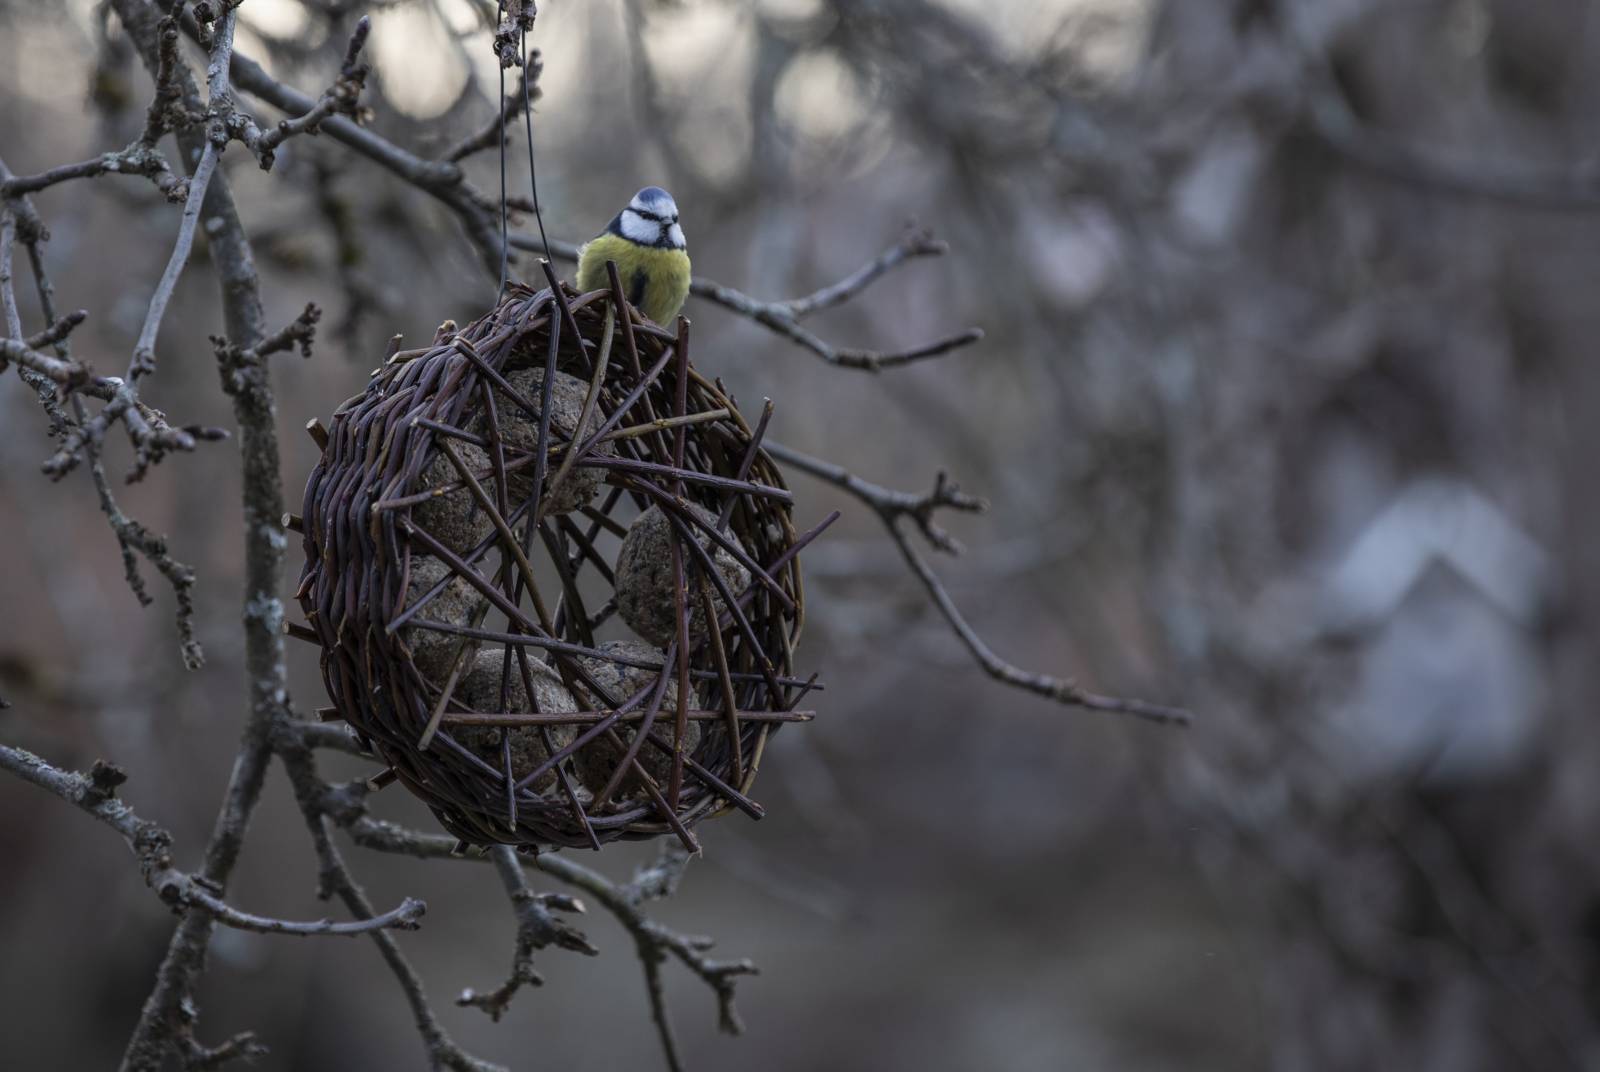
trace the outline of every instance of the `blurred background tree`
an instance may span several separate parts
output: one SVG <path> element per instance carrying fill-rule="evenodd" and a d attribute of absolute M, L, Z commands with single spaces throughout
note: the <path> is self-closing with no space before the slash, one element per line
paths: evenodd
<path fill-rule="evenodd" d="M 702 1067 L 1580 1069 L 1600 1061 L 1600 906 L 1594 610 L 1600 597 L 1600 519 L 1587 486 L 1600 445 L 1600 367 L 1593 361 L 1600 23 L 1580 0 L 1152 0 L 549 3 L 537 22 L 539 187 L 552 237 L 583 239 L 647 180 L 669 187 L 682 207 L 697 272 L 761 298 L 811 293 L 893 246 L 913 219 L 950 245 L 805 325 L 833 345 L 894 354 L 979 324 L 983 342 L 875 375 L 833 365 L 702 293 L 690 301 L 700 363 L 743 399 L 776 398 L 775 440 L 916 494 L 943 468 L 992 503 L 987 515 L 941 514 L 968 554 L 930 558 L 978 633 L 1016 665 L 1187 704 L 1200 716 L 1186 734 L 1071 710 L 982 676 L 870 509 L 828 482 L 799 484 L 803 504 L 847 516 L 809 556 L 809 657 L 828 670 L 825 719 L 776 739 L 761 787 L 771 818 L 706 826 L 707 859 L 662 917 L 768 969 L 739 993 L 752 1038 L 720 1041 L 688 976 L 666 980 L 685 1050 Z M 0 392 L 0 512 L 10 547 L 0 579 L 3 738 L 77 769 L 104 755 L 133 774 L 126 794 L 193 859 L 228 780 L 247 656 L 235 595 L 250 583 L 236 525 L 238 440 L 169 458 L 117 500 L 196 572 L 194 625 L 207 665 L 184 672 L 160 583 L 150 612 L 129 596 L 87 476 L 41 477 L 51 420 L 12 376 Z M 316 359 L 271 358 L 290 497 L 316 458 L 298 425 L 358 389 L 394 332 L 427 339 L 442 318 L 471 319 L 490 299 L 481 208 L 375 162 L 327 134 L 286 141 L 268 173 L 237 143 L 220 160 L 260 267 L 268 329 L 323 305 Z M 124 859 L 74 811 L 11 778 L 0 783 L 10 881 L 0 885 L 0 1005 L 16 1067 L 102 1067 L 123 1051 L 172 930 Z M 370 14 L 369 129 L 422 161 L 444 157 L 497 114 L 492 6 L 470 0 L 250 0 L 238 10 L 237 49 L 310 100 L 334 83 L 356 18 Z M 273 1048 L 263 1067 L 414 1066 L 419 1053 L 407 1010 L 365 949 L 220 930 L 202 991 L 204 1038 L 252 1029 Z M 123 16 L 149 4 L 0 4 L 0 156 L 21 177 L 137 140 L 152 88 Z M 76 355 L 130 352 L 180 213 L 150 181 L 109 176 L 35 191 L 60 307 L 94 313 L 70 338 Z M 437 1018 L 467 1050 L 518 1067 L 659 1061 L 634 961 L 540 953 L 544 989 L 520 997 L 501 1022 L 441 1002 Z M 418 975 L 446 996 L 501 971 L 512 919 L 489 868 L 362 855 L 362 873 L 380 907 L 424 896 L 428 926 L 403 941 Z M 233 426 L 204 336 L 227 330 L 212 271 L 190 270 L 177 285 L 146 400 L 182 421 Z M 315 919 L 318 869 L 287 786 L 271 779 L 232 883 L 252 909 Z M 289 687 L 304 707 L 321 694 L 313 654 L 289 652 Z M 493 136 L 461 165 L 477 190 L 498 189 Z M 270 130 L 282 107 L 243 82 L 238 100 Z M 413 802 L 384 794 L 377 815 L 427 828 Z M 21 315 L 31 334 L 44 324 L 20 263 Z M 651 849 L 608 849 L 607 870 L 649 863 Z M 112 478 L 132 464 L 120 433 L 105 440 Z M 321 754 L 329 776 L 363 777 L 359 760 Z M 510 189 L 527 189 L 521 141 L 512 139 Z M 194 261 L 227 267 L 202 227 Z M 589 936 L 608 953 L 630 938 L 595 924 Z"/>

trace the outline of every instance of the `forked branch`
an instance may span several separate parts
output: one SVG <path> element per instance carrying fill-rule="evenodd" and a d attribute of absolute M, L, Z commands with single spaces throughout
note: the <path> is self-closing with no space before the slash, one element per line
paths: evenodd
<path fill-rule="evenodd" d="M 835 464 L 769 441 L 766 448 L 773 457 L 847 492 L 874 510 L 907 564 L 953 632 L 985 672 L 998 681 L 1068 706 L 1130 715 L 1153 722 L 1187 725 L 1193 716 L 1187 710 L 1137 699 L 1104 695 L 1087 690 L 1072 680 L 1023 670 L 998 655 L 966 620 L 941 580 L 914 543 L 904 524 L 907 520 L 937 550 L 958 554 L 960 545 L 936 522 L 936 511 L 946 508 L 975 513 L 987 508 L 983 501 L 963 493 L 940 472 L 930 493 L 919 496 L 878 486 Z"/>

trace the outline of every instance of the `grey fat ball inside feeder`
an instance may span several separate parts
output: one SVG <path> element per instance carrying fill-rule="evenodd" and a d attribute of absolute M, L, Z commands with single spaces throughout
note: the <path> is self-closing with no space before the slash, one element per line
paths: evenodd
<path fill-rule="evenodd" d="M 651 506 L 632 522 L 619 552 L 615 572 L 615 591 L 618 610 L 624 621 L 640 636 L 657 645 L 666 646 L 676 635 L 677 601 L 671 554 L 674 524 L 659 506 Z M 707 551 L 728 590 L 737 597 L 750 584 L 750 573 L 737 559 L 698 526 L 691 526 L 696 542 Z M 697 583 L 691 582 L 687 596 L 688 622 L 691 647 L 706 636 L 705 615 Z M 709 525 L 715 525 L 716 515 L 695 503 L 688 508 Z M 720 615 L 727 607 L 710 580 L 714 612 Z M 689 558 L 699 559 L 686 549 L 683 557 L 686 574 L 691 573 Z M 742 547 L 734 537 L 729 540 Z"/>
<path fill-rule="evenodd" d="M 502 390 L 496 389 L 494 396 L 502 440 L 508 454 L 533 453 L 538 445 L 539 421 L 535 414 L 542 401 L 544 373 L 543 367 L 513 370 L 505 375 L 506 382 L 534 408 L 531 413 Z M 580 437 L 576 435 L 588 384 L 570 375 L 558 371 L 552 380 L 551 395 L 550 444 L 568 443 L 592 435 L 603 421 L 599 406 L 594 407 Z M 546 516 L 569 513 L 593 501 L 604 475 L 601 469 L 579 466 L 570 470 L 541 509 Z M 513 505 L 524 502 L 532 493 L 533 466 L 529 464 L 507 475 L 508 495 Z M 590 454 L 614 457 L 615 451 L 610 442 L 599 444 Z M 481 416 L 474 430 L 486 435 L 487 420 Z M 552 473 L 558 463 L 549 466 Z"/>
<path fill-rule="evenodd" d="M 440 581 L 448 577 L 450 582 L 417 612 L 416 617 L 463 627 L 470 626 L 486 600 L 466 578 L 455 574 L 444 562 L 431 556 L 412 554 L 410 561 L 410 575 L 403 606 L 409 610 Z M 449 674 L 456 652 L 464 641 L 460 635 L 408 624 L 399 631 L 400 638 L 411 651 L 414 664 L 423 675 L 436 684 L 442 683 Z"/>
<path fill-rule="evenodd" d="M 416 507 L 414 515 L 419 525 L 442 544 L 458 555 L 465 555 L 494 531 L 494 524 L 479 505 L 470 488 L 463 486 L 453 491 L 428 499 Z M 441 451 L 430 462 L 419 479 L 419 490 L 434 489 L 461 482 L 460 474 L 447 456 Z M 468 469 L 483 482 L 482 475 L 490 470 L 490 459 L 485 451 L 471 443 L 461 442 L 454 445 L 457 454 Z"/>
<path fill-rule="evenodd" d="M 545 742 L 545 731 L 558 751 L 574 741 L 577 731 L 573 726 L 531 726 L 506 729 L 500 727 L 460 725 L 451 729 L 455 739 L 497 769 L 502 765 L 502 734 L 509 735 L 512 777 L 522 779 L 552 755 Z M 501 686 L 507 651 L 498 647 L 477 652 L 469 668 L 457 684 L 456 695 L 459 702 L 475 711 L 489 713 L 504 711 L 523 713 L 533 712 L 524 683 L 518 654 L 511 652 L 504 708 L 501 704 Z M 574 712 L 580 710 L 572 694 L 563 686 L 555 670 L 529 654 L 527 664 L 539 712 L 549 714 Z M 558 778 L 553 768 L 531 783 L 534 792 L 545 793 L 553 789 Z"/>
<path fill-rule="evenodd" d="M 665 657 L 663 650 L 636 640 L 612 640 L 599 647 L 605 657 L 582 657 L 579 661 L 587 673 L 620 704 L 657 681 L 658 671 L 613 661 L 617 656 L 633 662 L 661 665 Z M 590 744 L 579 754 L 578 775 L 588 791 L 597 794 L 608 784 L 624 754 L 603 736 Z M 652 727 L 652 736 L 670 744 L 674 742 L 678 693 L 678 677 L 674 674 L 667 681 L 659 711 Z M 672 756 L 646 741 L 635 756 L 657 785 L 665 785 L 670 777 Z M 687 722 L 683 743 L 684 755 L 691 755 L 701 742 L 701 726 L 696 722 Z M 622 795 L 642 794 L 643 788 L 636 774 L 630 774 L 621 784 Z M 632 743 L 637 723 L 619 725 L 616 731 L 625 748 Z M 688 709 L 697 709 L 701 703 L 697 693 L 691 686 Z M 633 708 L 642 715 L 648 705 L 648 696 Z"/>

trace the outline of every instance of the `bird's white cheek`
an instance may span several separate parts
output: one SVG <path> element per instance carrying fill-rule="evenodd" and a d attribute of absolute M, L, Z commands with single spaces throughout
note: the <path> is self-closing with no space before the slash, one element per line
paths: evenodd
<path fill-rule="evenodd" d="M 643 218 L 630 209 L 624 211 L 621 217 L 621 229 L 624 237 L 636 243 L 646 245 L 653 244 L 658 233 L 658 225 Z"/>
<path fill-rule="evenodd" d="M 677 248 L 686 248 L 686 243 L 685 236 L 679 224 L 672 224 L 669 230 L 668 235 L 670 244 Z"/>

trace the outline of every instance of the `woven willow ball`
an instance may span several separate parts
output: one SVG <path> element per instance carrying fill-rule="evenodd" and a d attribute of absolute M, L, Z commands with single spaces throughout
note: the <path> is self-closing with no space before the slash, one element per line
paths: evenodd
<path fill-rule="evenodd" d="M 322 716 L 347 722 L 360 743 L 387 767 L 373 783 L 397 782 L 426 803 L 440 824 L 465 844 L 595 847 L 612 840 L 674 836 L 693 849 L 695 823 L 734 808 L 758 819 L 763 810 L 749 797 L 769 734 L 811 715 L 795 709 L 816 682 L 796 670 L 795 651 L 805 616 L 798 552 L 819 530 L 797 534 L 782 475 L 750 427 L 722 388 L 698 375 L 687 358 L 687 324 L 672 333 L 642 319 L 617 292 L 511 287 L 494 310 L 459 330 L 447 323 L 429 347 L 393 353 L 319 435 L 322 457 L 308 479 L 300 528 L 307 562 L 296 594 L 309 626 L 290 631 L 316 641 L 331 705 Z M 677 749 L 677 654 L 682 649 L 692 690 L 681 749 Z M 666 690 L 647 737 L 637 737 L 647 707 L 627 700 L 666 676 Z M 598 640 L 619 618 L 651 643 Z M 680 637 L 675 613 L 680 585 L 690 617 Z M 553 368 L 551 405 L 541 413 L 545 370 Z M 596 384 L 591 417 L 578 427 L 590 385 Z M 701 604 L 706 590 L 717 600 L 709 622 Z"/>
<path fill-rule="evenodd" d="M 494 765 L 502 760 L 502 737 L 509 737 L 511 770 L 515 778 L 523 778 L 551 756 L 544 734 L 549 732 L 549 741 L 557 750 L 571 743 L 577 732 L 572 726 L 506 728 L 483 726 L 463 726 L 455 732 L 458 741 Z M 505 660 L 501 647 L 478 651 L 470 669 L 463 677 L 458 693 L 465 706 L 480 712 L 500 712 L 502 675 Z M 579 706 L 553 669 L 531 656 L 526 662 L 539 711 L 545 713 L 576 712 Z M 507 679 L 505 712 L 532 712 L 517 656 L 513 652 Z M 554 787 L 558 778 L 553 769 L 531 782 L 535 792 L 546 792 Z"/>
<path fill-rule="evenodd" d="M 635 640 L 613 640 L 600 645 L 601 657 L 584 657 L 580 661 L 598 683 L 621 703 L 656 683 L 658 676 L 654 671 L 616 661 L 619 657 L 633 663 L 662 665 L 665 658 L 663 650 Z M 596 741 L 582 752 L 578 768 L 582 784 L 593 793 L 599 793 L 612 779 L 626 747 L 632 744 L 634 733 L 630 728 L 618 732 L 624 750 L 605 740 Z M 660 715 L 653 724 L 652 735 L 669 744 L 673 743 L 675 732 L 675 714 L 678 709 L 678 676 L 674 673 L 667 682 L 660 707 Z M 646 740 L 637 753 L 646 771 L 659 782 L 665 784 L 671 773 L 672 757 Z M 686 724 L 683 751 L 691 755 L 701 741 L 701 729 L 698 722 L 691 721 Z M 645 790 L 637 777 L 629 776 L 620 784 L 623 795 L 639 795 Z M 699 709 L 698 691 L 690 688 L 689 709 Z"/>
<path fill-rule="evenodd" d="M 462 627 L 469 626 L 487 601 L 465 578 L 457 575 L 444 562 L 430 556 L 412 555 L 410 581 L 403 607 L 411 608 L 439 582 L 449 578 L 445 588 L 428 603 L 429 617 Z M 400 637 L 411 649 L 415 665 L 429 680 L 442 681 L 449 673 L 457 650 L 462 646 L 463 638 L 448 633 L 408 626 L 400 631 Z"/>
<path fill-rule="evenodd" d="M 655 644 L 666 646 L 676 633 L 677 591 L 672 570 L 671 547 L 676 527 L 659 506 L 652 506 L 633 521 L 617 557 L 615 586 L 619 614 L 636 633 Z M 715 543 L 708 532 L 699 531 L 695 541 L 710 554 L 725 586 L 736 597 L 747 589 L 752 576 L 732 553 Z M 689 588 L 687 603 L 690 638 L 696 642 L 706 634 L 706 617 L 698 585 Z M 715 585 L 711 586 L 713 608 L 719 616 L 727 611 L 726 605 Z M 691 504 L 690 510 L 706 522 L 715 523 L 715 515 L 703 507 Z M 741 548 L 736 537 L 729 540 Z"/>
<path fill-rule="evenodd" d="M 585 382 L 558 370 L 552 381 L 551 422 L 552 441 L 571 442 L 577 429 L 588 387 Z M 503 441 L 507 446 L 529 452 L 536 450 L 539 432 L 537 419 L 502 390 L 496 389 L 495 399 Z M 605 473 L 597 468 L 576 469 L 557 488 L 544 508 L 547 514 L 567 514 L 589 503 L 595 498 Z M 537 407 L 542 401 L 544 369 L 540 367 L 510 371 L 504 379 L 523 399 Z M 509 491 L 513 500 L 527 499 L 532 489 L 532 473 L 526 468 L 509 475 Z M 584 428 L 584 437 L 594 434 L 602 420 L 597 407 Z M 615 456 L 615 450 L 609 442 L 597 448 L 601 456 Z M 481 417 L 473 430 L 483 433 L 485 417 Z"/>

